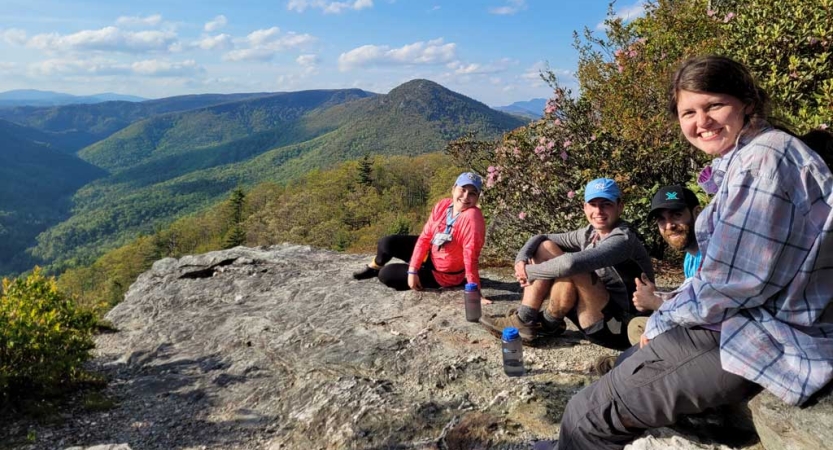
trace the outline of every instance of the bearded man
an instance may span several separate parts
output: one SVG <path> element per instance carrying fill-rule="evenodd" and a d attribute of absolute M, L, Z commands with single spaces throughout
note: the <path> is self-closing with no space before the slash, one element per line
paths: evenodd
<path fill-rule="evenodd" d="M 683 285 L 696 274 L 700 267 L 701 257 L 698 244 L 694 234 L 694 226 L 696 218 L 702 209 L 696 196 L 692 191 L 679 185 L 661 187 L 653 197 L 648 220 L 654 220 L 662 237 L 669 246 L 679 251 L 685 251 L 683 269 L 686 280 Z M 674 294 L 657 292 L 655 284 L 643 276 L 641 280 L 635 280 L 636 289 L 633 295 L 633 303 L 638 311 L 654 311 L 659 308 L 665 298 L 670 298 Z M 630 322 L 628 328 L 629 339 L 633 345 L 638 343 L 647 322 L 648 317 L 639 317 Z"/>

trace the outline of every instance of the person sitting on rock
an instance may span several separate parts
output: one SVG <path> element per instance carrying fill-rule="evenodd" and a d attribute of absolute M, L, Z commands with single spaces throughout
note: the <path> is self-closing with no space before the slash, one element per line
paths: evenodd
<path fill-rule="evenodd" d="M 672 185 L 661 188 L 652 198 L 651 209 L 648 216 L 648 220 L 654 220 L 663 239 L 671 247 L 676 250 L 685 252 L 683 264 L 683 272 L 687 283 L 695 275 L 699 268 L 702 256 L 694 232 L 694 225 L 701 208 L 699 201 L 694 192 L 679 185 Z M 633 297 L 633 302 L 636 309 L 643 312 L 658 310 L 664 298 L 670 298 L 674 293 L 658 293 L 654 284 L 644 276 L 635 280 L 636 288 Z M 628 328 L 628 333 L 631 344 L 638 344 L 649 317 L 642 316 L 630 321 Z M 679 289 L 685 288 L 685 282 Z"/>
<path fill-rule="evenodd" d="M 473 172 L 465 172 L 458 177 L 452 188 L 451 197 L 439 201 L 434 207 L 420 235 L 388 235 L 377 242 L 377 254 L 371 263 L 363 270 L 353 274 L 354 279 L 361 280 L 376 277 L 384 284 L 397 290 L 451 287 L 462 285 L 466 282 L 480 285 L 478 262 L 485 238 L 485 222 L 481 211 L 477 205 L 482 186 L 482 178 Z M 388 264 L 394 257 L 411 263 L 408 264 Z"/>
<path fill-rule="evenodd" d="M 667 244 L 676 250 L 685 252 L 683 271 L 687 282 L 695 275 L 700 265 L 701 257 L 697 241 L 694 235 L 694 223 L 702 208 L 694 192 L 679 185 L 671 185 L 660 188 L 652 199 L 648 220 L 654 220 L 662 237 Z M 633 295 L 633 305 L 639 312 L 650 312 L 659 308 L 664 298 L 671 298 L 676 291 L 665 293 L 657 292 L 655 284 L 648 279 L 645 273 L 635 280 L 636 289 Z M 618 356 L 601 356 L 594 362 L 593 371 L 599 375 L 609 372 L 612 368 L 638 349 L 637 347 L 628 350 Z M 627 325 L 628 338 L 631 345 L 638 345 L 648 320 L 648 316 L 636 316 Z M 677 290 L 684 288 L 684 284 Z"/>
<path fill-rule="evenodd" d="M 694 147 L 718 159 L 712 164 L 717 192 L 696 220 L 695 232 L 703 258 L 699 271 L 679 293 L 665 302 L 650 317 L 640 343 L 641 348 L 593 384 L 574 395 L 563 413 L 557 449 L 620 450 L 648 429 L 673 425 L 683 416 L 745 401 L 765 389 L 789 405 L 803 405 L 833 380 L 833 177 L 824 160 L 795 136 L 770 125 L 769 98 L 744 65 L 724 56 L 701 56 L 684 61 L 671 80 L 669 111 L 677 120 L 684 136 Z"/>
<path fill-rule="evenodd" d="M 644 245 L 626 221 L 619 219 L 624 207 L 619 187 L 613 179 L 599 178 L 588 183 L 585 189 L 584 212 L 589 223 L 586 227 L 570 232 L 534 236 L 527 241 L 516 257 L 515 276 L 523 288 L 522 306 L 503 317 L 481 317 L 481 324 L 495 335 L 500 335 L 505 327 L 517 327 L 523 342 L 528 344 L 540 337 L 560 335 L 566 329 L 565 316 L 574 322 L 590 341 L 610 348 L 621 349 L 629 347 L 626 331 L 627 321 L 637 312 L 630 301 L 636 286 L 633 280 L 644 273 L 653 281 L 652 264 Z M 550 303 L 542 315 L 539 311 L 547 296 Z"/>

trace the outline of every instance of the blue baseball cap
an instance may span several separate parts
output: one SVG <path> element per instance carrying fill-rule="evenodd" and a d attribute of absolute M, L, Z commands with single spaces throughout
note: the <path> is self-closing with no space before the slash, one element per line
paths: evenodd
<path fill-rule="evenodd" d="M 589 182 L 586 186 L 584 195 L 586 203 L 597 198 L 603 198 L 611 201 L 616 202 L 621 198 L 621 192 L 618 186 L 614 180 L 607 178 L 600 178 Z"/>
<path fill-rule="evenodd" d="M 475 173 L 471 172 L 466 172 L 459 175 L 455 183 L 456 186 L 463 186 L 470 185 L 474 186 L 478 193 L 480 193 L 482 189 L 482 180 L 480 176 Z"/>

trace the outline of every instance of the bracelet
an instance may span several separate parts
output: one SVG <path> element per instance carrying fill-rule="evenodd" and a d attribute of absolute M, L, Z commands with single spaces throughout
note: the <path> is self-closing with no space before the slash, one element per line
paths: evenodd
<path fill-rule="evenodd" d="M 411 270 L 407 271 L 407 274 L 412 275 L 418 275 L 418 272 L 416 271 L 409 271 Z"/>

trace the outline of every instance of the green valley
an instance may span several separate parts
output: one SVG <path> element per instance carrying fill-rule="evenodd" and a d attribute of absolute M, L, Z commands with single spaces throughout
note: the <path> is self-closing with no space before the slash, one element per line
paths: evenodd
<path fill-rule="evenodd" d="M 168 111 L 143 118 L 138 112 L 113 114 L 112 121 L 139 119 L 77 152 L 81 159 L 109 173 L 79 188 L 73 197 L 72 216 L 39 235 L 36 243 L 28 242 L 30 255 L 54 272 L 89 263 L 105 251 L 132 241 L 138 235 L 152 233 L 183 215 L 197 212 L 227 196 L 236 186 L 251 186 L 264 181 L 284 183 L 319 168 L 330 168 L 336 163 L 369 155 L 418 155 L 443 150 L 448 141 L 471 133 L 488 140 L 524 124 L 522 119 L 506 114 L 426 80 L 411 80 L 383 96 L 355 89 L 307 91 L 256 95 L 183 111 Z M 41 126 L 43 132 L 66 133 L 68 124 L 83 122 L 88 137 L 110 120 L 104 112 L 87 113 L 87 121 L 72 118 L 63 108 L 48 108 L 63 120 L 46 120 L 44 109 L 20 122 Z M 104 108 L 115 101 L 97 105 L 71 105 Z M 123 102 L 129 109 L 138 104 Z M 29 269 L 18 265 L 12 271 Z"/>

